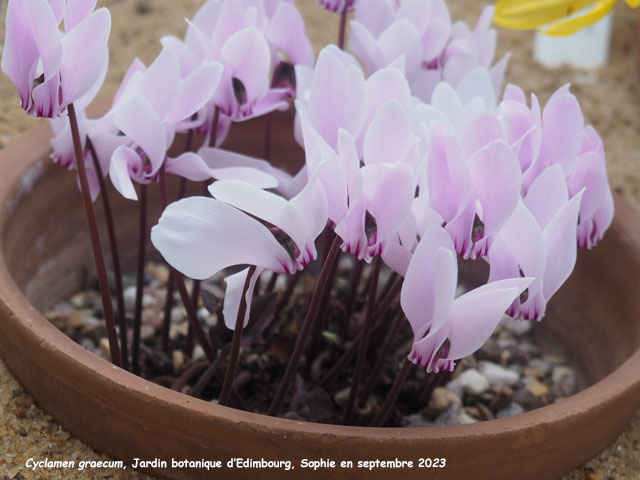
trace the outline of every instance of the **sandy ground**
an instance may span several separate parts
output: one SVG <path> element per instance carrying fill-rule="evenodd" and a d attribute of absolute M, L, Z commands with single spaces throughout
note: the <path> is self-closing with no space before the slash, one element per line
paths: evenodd
<path fill-rule="evenodd" d="M 543 104 L 558 87 L 572 82 L 572 90 L 581 102 L 586 120 L 597 128 L 603 138 L 608 158 L 608 169 L 612 187 L 640 207 L 640 122 L 637 62 L 637 45 L 640 38 L 636 30 L 638 16 L 621 3 L 616 14 L 611 60 L 606 68 L 587 73 L 564 69 L 550 71 L 534 63 L 531 53 L 532 33 L 500 30 L 499 55 L 511 50 L 513 55 L 506 81 L 520 85 L 526 92 L 535 91 Z M 0 480 L 66 478 L 118 479 L 149 478 L 133 472 L 104 470 L 83 472 L 33 473 L 24 468 L 24 462 L 29 458 L 105 459 L 90 448 L 72 437 L 34 405 L 0 361 Z M 191 17 L 202 2 L 198 0 L 149 0 L 150 11 L 145 14 L 138 13 L 135 0 L 100 0 L 99 4 L 110 6 L 113 17 L 113 28 L 111 38 L 111 68 L 101 96 L 108 98 L 114 94 L 127 67 L 137 55 L 148 64 L 160 50 L 159 38 L 168 34 L 182 35 L 185 29 L 184 18 Z M 602 454 L 565 478 L 575 480 L 640 479 L 640 412 L 638 412 L 623 434 Z M 19 108 L 19 100 L 13 86 L 6 77 L 0 75 L 0 148 L 8 143 L 18 133 L 32 126 L 36 121 L 24 115 Z M 314 43 L 320 45 L 337 39 L 337 19 L 331 14 L 321 11 L 314 0 L 298 0 Z M 473 24 L 486 0 L 448 0 L 453 16 Z M 0 26 L 0 38 L 4 38 L 4 26 Z"/>

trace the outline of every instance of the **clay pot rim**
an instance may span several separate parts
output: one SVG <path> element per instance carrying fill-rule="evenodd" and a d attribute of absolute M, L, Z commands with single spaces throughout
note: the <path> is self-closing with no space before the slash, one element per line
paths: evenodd
<path fill-rule="evenodd" d="M 531 428 L 560 421 L 567 422 L 573 417 L 583 415 L 585 411 L 600 408 L 619 396 L 623 396 L 640 387 L 640 348 L 604 378 L 582 391 L 556 403 L 510 417 L 464 425 L 446 426 L 390 428 L 331 425 L 285 419 L 247 412 L 214 404 L 179 393 L 132 374 L 87 351 L 56 328 L 28 301 L 9 273 L 2 251 L 6 225 L 0 225 L 0 309 L 10 317 L 19 317 L 22 328 L 31 332 L 43 350 L 47 348 L 54 357 L 75 363 L 79 370 L 86 370 L 87 375 L 95 375 L 121 394 L 135 396 L 141 402 L 154 400 L 174 409 L 180 409 L 219 422 L 228 423 L 239 429 L 266 429 L 276 434 L 293 433 L 355 440 L 365 438 L 373 442 L 404 441 L 429 438 L 442 440 L 521 433 Z M 28 192 L 29 186 L 24 181 L 20 192 L 19 179 L 50 151 L 47 125 L 40 125 L 18 137 L 0 153 L 0 204 L 11 212 L 13 200 Z M 620 196 L 616 194 L 616 220 L 613 227 L 620 236 L 634 237 L 633 226 L 637 221 L 637 212 Z M 8 166 L 15 166 L 15 162 L 9 162 L 16 145 L 22 144 L 28 139 L 34 152 L 31 161 L 23 162 L 20 167 L 12 170 Z"/>

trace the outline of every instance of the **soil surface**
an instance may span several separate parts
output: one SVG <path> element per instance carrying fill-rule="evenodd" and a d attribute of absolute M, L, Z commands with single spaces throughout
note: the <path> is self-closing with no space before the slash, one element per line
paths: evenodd
<path fill-rule="evenodd" d="M 527 92 L 535 91 L 543 104 L 557 88 L 569 82 L 581 103 L 586 121 L 596 127 L 603 138 L 608 159 L 608 168 L 611 185 L 634 204 L 640 207 L 640 168 L 637 163 L 640 156 L 640 100 L 637 67 L 639 36 L 637 30 L 638 16 L 621 1 L 616 13 L 610 63 L 605 67 L 589 73 L 567 69 L 548 70 L 534 62 L 531 55 L 532 33 L 499 30 L 499 56 L 509 50 L 513 54 L 506 80 L 519 85 Z M 34 473 L 25 468 L 23 463 L 29 458 L 63 458 L 92 460 L 107 459 L 72 437 L 34 405 L 30 397 L 24 393 L 0 360 L 0 479 L 82 478 L 105 479 L 150 478 L 128 470 L 65 471 Z M 99 5 L 109 5 L 113 18 L 111 41 L 111 67 L 101 96 L 108 98 L 114 94 L 127 67 L 136 56 L 149 63 L 160 50 L 158 39 L 167 34 L 182 35 L 185 29 L 184 18 L 190 18 L 201 4 L 201 0 L 100 0 Z M 565 480 L 637 479 L 640 474 L 640 410 L 621 436 L 599 456 L 566 477 Z M 6 77 L 0 75 L 0 148 L 36 122 L 22 113 L 14 87 Z M 307 20 L 308 29 L 316 47 L 337 38 L 337 18 L 319 9 L 314 0 L 297 0 Z M 486 0 L 448 0 L 453 17 L 474 24 Z M 0 39 L 4 38 L 4 17 L 1 18 Z M 6 2 L 0 2 L 2 10 L 6 9 Z"/>

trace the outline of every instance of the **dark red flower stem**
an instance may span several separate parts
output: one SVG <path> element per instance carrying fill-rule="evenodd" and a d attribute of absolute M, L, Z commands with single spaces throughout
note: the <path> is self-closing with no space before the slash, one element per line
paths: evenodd
<path fill-rule="evenodd" d="M 140 334 L 141 330 L 142 308 L 144 285 L 144 270 L 146 257 L 147 229 L 147 187 L 144 183 L 140 185 L 139 206 L 139 226 L 138 249 L 137 275 L 136 278 L 136 293 L 134 309 L 133 334 L 132 345 L 132 371 L 135 375 L 140 373 Z"/>
<path fill-rule="evenodd" d="M 177 391 L 181 391 L 188 382 L 194 378 L 199 375 L 207 369 L 210 363 L 207 361 L 202 361 L 192 365 L 187 369 L 183 373 L 171 386 L 171 389 Z"/>
<path fill-rule="evenodd" d="M 320 304 L 320 300 L 323 296 L 326 287 L 329 274 L 339 250 L 341 240 L 339 236 L 336 236 L 330 248 L 318 278 L 308 311 L 297 339 L 295 347 L 290 359 L 284 376 L 268 411 L 268 415 L 275 416 L 279 411 L 285 396 L 298 369 L 301 357 L 307 340 L 317 318 Z"/>
<path fill-rule="evenodd" d="M 349 329 L 351 317 L 361 278 L 365 263 L 364 261 L 356 260 L 356 263 L 349 280 L 349 289 L 345 303 L 345 316 L 343 325 L 342 336 L 344 340 L 349 336 Z"/>
<path fill-rule="evenodd" d="M 265 125 L 263 145 L 263 156 L 264 160 L 268 161 L 270 160 L 271 150 L 272 126 L 272 121 L 273 111 L 265 115 Z"/>
<path fill-rule="evenodd" d="M 218 133 L 220 113 L 220 108 L 216 105 L 212 121 L 211 128 L 211 132 L 209 144 L 209 147 L 214 148 L 216 147 Z"/>
<path fill-rule="evenodd" d="M 374 261 L 373 270 L 371 273 L 365 317 L 362 333 L 359 343 L 358 353 L 349 396 L 346 407 L 344 417 L 344 424 L 347 425 L 351 423 L 353 414 L 353 409 L 359 385 L 364 373 L 367 350 L 368 350 L 371 333 L 375 319 L 373 315 L 377 291 L 379 277 L 382 261 L 379 255 Z"/>
<path fill-rule="evenodd" d="M 320 303 L 319 319 L 312 335 L 311 349 L 309 354 L 310 358 L 315 358 L 321 345 L 322 333 L 327 328 L 328 318 L 328 311 L 330 303 L 330 294 L 336 279 L 340 256 L 340 252 L 338 252 L 332 266 L 325 291 Z"/>
<path fill-rule="evenodd" d="M 122 366 L 122 359 L 116 331 L 112 301 L 109 289 L 107 274 L 96 218 L 89 187 L 86 168 L 75 108 L 73 104 L 69 104 L 68 111 L 76 161 L 79 175 L 81 190 L 89 231 L 101 296 L 112 361 L 116 366 Z"/>
<path fill-rule="evenodd" d="M 319 386 L 327 385 L 330 382 L 346 367 L 355 355 L 357 350 L 358 345 L 363 332 L 361 329 L 357 334 L 352 344 L 343 354 L 324 377 L 319 381 Z M 398 278 L 388 293 L 379 304 L 375 311 L 374 310 L 373 318 L 378 319 L 375 329 L 378 329 L 379 325 L 382 320 L 382 318 L 389 309 L 393 302 L 400 292 L 402 284 L 402 278 Z"/>
<path fill-rule="evenodd" d="M 345 0 L 345 5 L 340 18 L 339 36 L 338 45 L 341 50 L 344 50 L 345 45 L 346 31 L 346 27 L 348 8 L 349 1 Z"/>
<path fill-rule="evenodd" d="M 370 424 L 371 427 L 377 427 L 382 425 L 387 419 L 396 401 L 410 371 L 412 364 L 407 358 L 405 360 L 401 370 L 397 376 L 392 387 L 392 388 L 379 411 Z"/>
<path fill-rule="evenodd" d="M 162 328 L 162 348 L 164 352 L 169 352 L 169 337 L 171 321 L 171 314 L 174 303 L 175 280 L 171 271 L 168 279 L 164 310 L 164 316 Z M 186 193 L 186 178 L 180 176 L 179 184 L 178 199 L 182 199 Z M 194 132 L 192 128 L 188 130 L 186 142 L 185 151 L 192 151 Z M 165 196 L 168 196 L 166 190 L 166 183 L 165 186 Z M 168 203 L 168 198 L 166 198 L 164 203 Z M 161 168 L 163 176 L 165 171 Z"/>
<path fill-rule="evenodd" d="M 190 327 L 194 329 L 195 335 L 203 350 L 209 362 L 213 362 L 216 358 L 216 354 L 198 320 L 194 309 L 189 297 L 182 274 L 173 268 L 171 268 L 171 273 L 183 304 L 186 310 Z M 165 165 L 163 164 L 159 171 L 160 196 L 162 205 L 164 210 L 168 205 L 168 198 L 166 182 L 166 176 Z"/>
<path fill-rule="evenodd" d="M 381 350 L 377 358 L 376 363 L 367 383 L 360 394 L 359 405 L 361 408 L 365 405 L 368 398 L 375 387 L 382 371 L 382 369 L 388 358 L 398 333 L 405 319 L 404 313 L 401 311 L 395 318 Z"/>
<path fill-rule="evenodd" d="M 87 146 L 92 158 L 100 188 L 109 240 L 112 264 L 114 276 L 117 307 L 117 318 L 120 340 L 122 363 L 123 368 L 128 370 L 129 366 L 126 315 L 124 302 L 122 276 L 120 258 L 118 244 L 113 220 L 113 216 L 106 184 L 101 165 L 98 158 L 95 148 L 90 138 L 87 137 Z"/>
<path fill-rule="evenodd" d="M 246 295 L 253 275 L 256 269 L 256 265 L 250 265 L 243 287 L 242 294 L 235 325 L 228 365 L 221 392 L 219 399 L 219 404 L 227 406 L 231 392 L 239 361 L 239 357 L 242 338 L 244 327 L 244 320 L 247 309 Z"/>
<path fill-rule="evenodd" d="M 216 105 L 211 126 L 211 132 L 209 144 L 209 147 L 214 148 L 216 147 L 218 133 L 220 112 L 220 108 Z M 193 309 L 197 311 L 201 290 L 201 282 L 198 280 L 193 280 L 190 299 Z M 186 354 L 190 357 L 192 355 L 194 344 L 194 331 L 190 325 L 187 337 Z M 208 187 L 210 183 L 209 181 L 204 181 L 202 187 L 204 196 L 208 196 Z"/>

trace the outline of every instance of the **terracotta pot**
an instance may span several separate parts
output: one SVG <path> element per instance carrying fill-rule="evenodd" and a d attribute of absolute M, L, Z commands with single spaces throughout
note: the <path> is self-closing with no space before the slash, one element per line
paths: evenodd
<path fill-rule="evenodd" d="M 604 449 L 621 432 L 640 405 L 640 309 L 636 291 L 640 270 L 640 225 L 637 212 L 616 197 L 616 219 L 604 241 L 591 252 L 581 251 L 575 273 L 551 303 L 541 331 L 563 343 L 579 364 L 591 386 L 568 399 L 534 411 L 509 418 L 455 427 L 390 429 L 335 426 L 298 422 L 238 411 L 182 395 L 136 377 L 89 353 L 52 326 L 40 312 L 77 290 L 92 266 L 81 203 L 74 176 L 49 162 L 49 129 L 44 125 L 21 137 L 0 153 L 0 353 L 10 370 L 41 407 L 74 435 L 102 452 L 129 462 L 135 457 L 146 459 L 202 459 L 227 461 L 231 457 L 293 461 L 296 469 L 287 478 L 353 478 L 355 474 L 370 479 L 406 478 L 479 479 L 553 479 L 574 469 Z M 132 203 L 113 197 L 122 246 L 135 245 L 136 211 Z M 259 155 L 262 136 L 261 122 L 239 124 L 228 144 Z M 274 158 L 299 158 L 300 152 L 290 142 L 291 125 L 278 116 L 275 123 Z M 341 460 L 387 460 L 413 460 L 413 469 L 340 469 Z M 224 469 L 223 478 L 283 478 L 283 470 Z M 213 478 L 206 470 L 166 470 L 149 472 L 168 479 Z M 339 467 L 314 471 L 300 468 L 300 460 L 322 458 L 337 461 Z M 420 458 L 446 458 L 446 468 L 418 468 Z M 132 264 L 133 249 L 125 249 L 124 261 Z"/>

